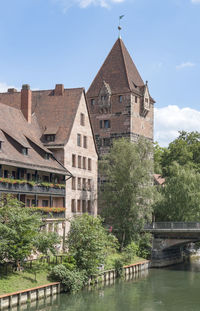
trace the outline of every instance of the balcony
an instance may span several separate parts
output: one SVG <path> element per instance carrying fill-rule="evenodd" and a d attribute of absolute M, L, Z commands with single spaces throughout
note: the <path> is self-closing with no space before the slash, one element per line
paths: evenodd
<path fill-rule="evenodd" d="M 65 218 L 65 207 L 31 207 L 31 209 L 35 211 L 39 211 L 42 215 L 48 218 L 61 219 Z"/>
<path fill-rule="evenodd" d="M 65 197 L 65 184 L 58 184 L 42 182 L 29 181 L 25 180 L 21 180 L 6 178 L 0 178 L 0 192 L 13 193 L 29 194 L 36 195 L 34 194 L 41 195 L 46 195 L 61 196 Z"/>

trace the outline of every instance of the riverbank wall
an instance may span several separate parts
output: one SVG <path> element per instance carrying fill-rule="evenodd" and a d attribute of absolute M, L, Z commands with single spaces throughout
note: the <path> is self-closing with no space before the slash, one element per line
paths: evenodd
<path fill-rule="evenodd" d="M 23 310 L 22 306 L 25 306 L 24 310 L 27 310 L 25 304 L 29 303 L 30 304 L 34 302 L 35 305 L 39 305 L 39 300 L 41 305 L 51 304 L 53 300 L 58 299 L 56 298 L 63 290 L 62 286 L 59 282 L 56 282 L 33 288 L 4 295 L 0 295 L 0 311 L 7 310 L 12 308 L 12 311 L 19 310 L 19 307 L 21 307 L 20 310 Z M 96 275 L 92 276 L 89 280 L 88 285 L 102 283 L 106 283 L 116 279 L 117 277 L 117 272 L 113 269 L 114 270 L 103 271 Z M 136 274 L 149 269 L 150 267 L 150 261 L 145 260 L 145 261 L 140 262 L 129 265 L 123 267 L 123 273 L 125 277 Z"/>

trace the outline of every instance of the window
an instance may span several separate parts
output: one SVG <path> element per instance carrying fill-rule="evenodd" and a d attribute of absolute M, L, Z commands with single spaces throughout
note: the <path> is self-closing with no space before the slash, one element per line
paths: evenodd
<path fill-rule="evenodd" d="M 45 157 L 43 157 L 47 160 L 51 159 L 50 158 L 50 154 L 49 153 L 45 153 Z"/>
<path fill-rule="evenodd" d="M 30 199 L 27 199 L 26 202 L 26 206 L 29 207 L 30 207 L 30 202 L 31 204 Z"/>
<path fill-rule="evenodd" d="M 83 169 L 86 169 L 86 157 L 83 157 Z"/>
<path fill-rule="evenodd" d="M 16 172 L 14 171 L 12 171 L 12 174 L 11 176 L 14 180 L 16 177 Z"/>
<path fill-rule="evenodd" d="M 45 135 L 45 139 L 48 143 L 49 142 L 55 141 L 55 134 L 51 134 L 49 135 Z"/>
<path fill-rule="evenodd" d="M 76 155 L 72 154 L 72 167 L 76 167 Z"/>
<path fill-rule="evenodd" d="M 48 200 L 42 200 L 42 207 L 48 207 Z"/>
<path fill-rule="evenodd" d="M 145 102 L 148 103 L 148 98 L 145 98 Z"/>
<path fill-rule="evenodd" d="M 94 106 L 95 104 L 95 99 L 91 99 L 91 106 Z"/>
<path fill-rule="evenodd" d="M 122 103 L 122 95 L 120 95 L 119 98 L 119 102 Z"/>
<path fill-rule="evenodd" d="M 135 97 L 135 103 L 139 102 L 138 101 L 138 97 L 136 95 Z"/>
<path fill-rule="evenodd" d="M 81 135 L 79 134 L 77 134 L 77 146 L 80 146 L 81 148 Z"/>
<path fill-rule="evenodd" d="M 80 123 L 83 127 L 85 124 L 85 116 L 82 112 L 80 115 Z"/>
<path fill-rule="evenodd" d="M 78 185 L 77 186 L 78 190 L 81 190 L 81 178 L 79 178 L 77 179 Z"/>
<path fill-rule="evenodd" d="M 84 148 L 87 148 L 87 136 L 84 136 L 83 145 Z"/>
<path fill-rule="evenodd" d="M 81 200 L 77 200 L 77 210 L 80 214 L 81 212 Z"/>
<path fill-rule="evenodd" d="M 78 156 L 78 168 L 81 168 L 81 156 Z"/>
<path fill-rule="evenodd" d="M 82 200 L 82 212 L 85 213 L 86 213 L 86 200 Z"/>
<path fill-rule="evenodd" d="M 2 142 L 0 140 L 0 152 L 2 148 Z"/>
<path fill-rule="evenodd" d="M 91 179 L 88 179 L 88 188 L 87 186 L 89 192 L 90 190 L 91 192 Z"/>
<path fill-rule="evenodd" d="M 24 155 L 28 155 L 28 148 L 22 148 L 22 154 Z"/>
<path fill-rule="evenodd" d="M 102 95 L 101 98 L 102 101 L 106 100 L 106 95 Z"/>
<path fill-rule="evenodd" d="M 74 177 L 73 176 L 71 180 L 72 184 L 72 190 L 76 190 L 76 178 Z"/>
<path fill-rule="evenodd" d="M 88 158 L 88 170 L 92 170 L 92 165 L 91 160 L 92 159 Z"/>
<path fill-rule="evenodd" d="M 104 121 L 100 120 L 100 128 L 103 128 L 103 122 Z"/>
<path fill-rule="evenodd" d="M 89 200 L 88 199 L 87 206 L 88 213 L 91 213 L 91 201 Z"/>
<path fill-rule="evenodd" d="M 104 128 L 110 128 L 110 120 L 104 120 Z"/>
<path fill-rule="evenodd" d="M 72 199 L 71 202 L 71 209 L 72 213 L 76 213 L 75 199 Z"/>
<path fill-rule="evenodd" d="M 29 181 L 31 177 L 31 174 L 29 173 L 27 173 L 27 180 Z"/>
<path fill-rule="evenodd" d="M 83 190 L 86 190 L 86 180 L 87 179 L 83 178 L 83 183 L 82 184 Z"/>

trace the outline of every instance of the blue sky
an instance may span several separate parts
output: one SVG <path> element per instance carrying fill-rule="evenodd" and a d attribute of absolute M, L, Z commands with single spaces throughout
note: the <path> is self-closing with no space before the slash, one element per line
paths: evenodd
<path fill-rule="evenodd" d="M 166 145 L 177 136 L 177 130 L 200 130 L 199 86 L 200 80 L 200 42 L 199 38 L 200 20 L 200 0 L 17 0 L 0 0 L 0 7 L 0 90 L 4 91 L 10 86 L 20 88 L 22 84 L 29 83 L 32 89 L 52 89 L 56 83 L 64 83 L 66 88 L 83 86 L 87 89 L 118 36 L 118 16 L 124 14 L 122 21 L 122 38 L 142 76 L 143 80 L 148 80 L 151 94 L 156 99 L 155 120 L 155 139 L 162 145 Z"/>

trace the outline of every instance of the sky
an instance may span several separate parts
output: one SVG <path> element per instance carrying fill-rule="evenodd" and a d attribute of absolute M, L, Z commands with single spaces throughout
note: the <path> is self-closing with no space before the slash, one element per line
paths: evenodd
<path fill-rule="evenodd" d="M 199 95 L 200 73 L 200 0 L 16 0 L 0 0 L 0 91 L 6 91 L 8 87 L 21 88 L 22 84 L 30 84 L 32 90 L 39 89 L 52 89 L 58 83 L 63 83 L 66 88 L 83 87 L 87 90 L 107 55 L 118 37 L 118 19 L 120 15 L 125 15 L 121 21 L 122 30 L 121 35 L 126 46 L 144 81 L 148 80 L 151 95 L 155 100 L 155 124 L 154 139 L 162 146 L 166 146 L 177 137 L 180 130 L 193 131 L 200 131 L 200 99 Z"/>

